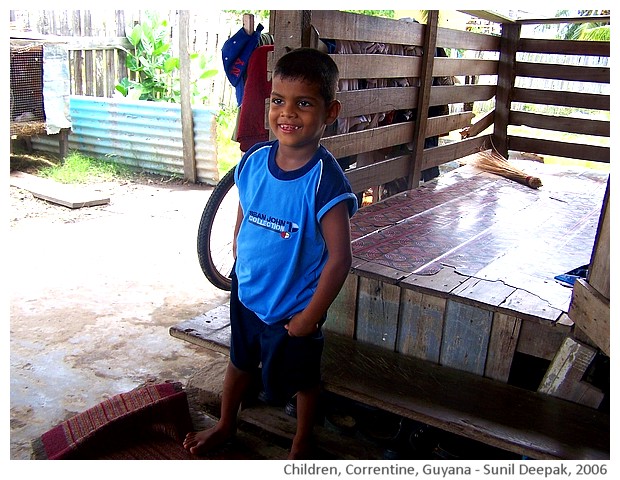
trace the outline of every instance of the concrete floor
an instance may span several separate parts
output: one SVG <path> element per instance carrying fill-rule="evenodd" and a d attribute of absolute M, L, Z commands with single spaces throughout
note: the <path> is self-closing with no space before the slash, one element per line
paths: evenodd
<path fill-rule="evenodd" d="M 221 360 L 217 354 L 170 336 L 169 327 L 203 313 L 227 301 L 228 294 L 211 286 L 200 269 L 196 254 L 196 236 L 200 215 L 210 192 L 211 187 L 144 185 L 128 190 L 116 187 L 110 193 L 111 201 L 108 206 L 79 214 L 74 222 L 63 223 L 44 217 L 21 221 L 9 229 L 7 280 L 10 293 L 10 460 L 30 459 L 32 440 L 68 418 L 116 394 L 128 391 L 147 382 L 179 381 L 185 384 L 204 365 Z"/>

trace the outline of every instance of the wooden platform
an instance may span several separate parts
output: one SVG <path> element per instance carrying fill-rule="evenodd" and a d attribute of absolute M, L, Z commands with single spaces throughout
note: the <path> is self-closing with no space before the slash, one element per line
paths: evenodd
<path fill-rule="evenodd" d="M 459 435 L 517 454 L 539 459 L 608 459 L 610 447 L 610 424 L 609 416 L 594 409 L 543 394 L 529 391 L 471 374 L 396 353 L 327 331 L 322 370 L 324 388 L 330 392 Z M 205 314 L 171 327 L 170 335 L 222 353 L 229 352 L 229 322 L 228 305 L 223 305 Z"/>
<path fill-rule="evenodd" d="M 590 262 L 608 176 L 605 172 L 524 161 L 514 163 L 527 173 L 542 178 L 543 187 L 534 189 L 466 165 L 412 190 L 363 208 L 352 219 L 352 246 L 354 258 L 352 273 L 330 311 L 326 329 L 397 352 L 502 381 L 507 383 L 516 351 L 551 363 L 573 328 L 573 322 L 567 317 L 572 291 L 553 278 Z"/>

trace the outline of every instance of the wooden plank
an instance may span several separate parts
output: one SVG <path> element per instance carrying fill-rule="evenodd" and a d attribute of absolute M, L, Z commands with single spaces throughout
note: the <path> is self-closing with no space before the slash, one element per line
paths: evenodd
<path fill-rule="evenodd" d="M 439 105 L 479 101 L 485 101 L 494 97 L 496 93 L 496 85 L 455 85 L 453 86 L 433 86 L 431 90 L 431 97 L 429 103 L 431 105 Z"/>
<path fill-rule="evenodd" d="M 392 44 L 413 45 L 422 45 L 424 25 L 404 21 L 330 10 L 313 10 L 312 15 L 312 23 L 320 33 L 321 38 L 332 39 L 343 39 L 362 42 L 376 42 Z"/>
<path fill-rule="evenodd" d="M 331 57 L 337 65 L 342 79 L 365 79 L 378 77 L 377 72 L 380 72 L 379 78 L 402 78 L 419 77 L 421 73 L 421 58 L 416 56 L 389 55 L 387 54 L 332 54 Z"/>
<path fill-rule="evenodd" d="M 595 357 L 596 351 L 586 345 L 567 337 L 558 351 L 547 371 L 538 389 L 539 392 L 583 404 L 594 408 L 598 408 L 604 396 L 602 392 L 582 380 L 586 371 Z"/>
<path fill-rule="evenodd" d="M 341 290 L 328 311 L 326 323 L 324 325 L 324 329 L 350 337 L 353 337 L 355 333 L 355 326 L 357 299 L 358 279 L 360 278 L 357 275 L 349 274 Z"/>
<path fill-rule="evenodd" d="M 444 322 L 444 329 L 441 346 L 440 363 L 443 365 L 483 376 L 487 354 L 492 318 L 492 311 L 448 299 L 447 303 Z"/>
<path fill-rule="evenodd" d="M 410 154 L 389 159 L 362 167 L 357 167 L 345 172 L 354 193 L 360 193 L 371 187 L 384 184 L 396 179 L 407 176 L 411 159 Z"/>
<path fill-rule="evenodd" d="M 520 25 L 512 24 L 506 24 L 502 26 L 501 44 L 498 71 L 497 86 L 494 122 L 493 143 L 497 152 L 505 158 L 508 158 L 508 140 L 507 136 L 509 115 L 511 104 L 514 99 L 514 88 L 516 61 L 518 41 L 520 37 Z"/>
<path fill-rule="evenodd" d="M 573 293 L 568 315 L 575 323 L 606 355 L 610 355 L 610 301 L 602 295 L 585 280 L 578 279 L 573 286 Z"/>
<path fill-rule="evenodd" d="M 551 361 L 562 344 L 565 338 L 570 335 L 571 328 L 566 326 L 552 323 L 543 323 L 522 319 L 521 327 L 519 337 L 517 343 L 516 351 L 535 357 Z"/>
<path fill-rule="evenodd" d="M 527 24 L 539 25 L 565 23 L 588 23 L 592 22 L 596 23 L 600 22 L 605 23 L 610 23 L 610 15 L 595 15 L 591 16 L 587 15 L 588 16 L 581 16 L 563 17 L 565 16 L 546 18 L 526 18 L 517 20 L 518 23 L 526 25 Z M 579 41 L 583 44 L 587 42 Z"/>
<path fill-rule="evenodd" d="M 496 60 L 454 58 L 436 57 L 433 66 L 433 77 L 445 77 L 469 75 L 497 75 L 498 61 Z"/>
<path fill-rule="evenodd" d="M 347 90 L 337 92 L 337 99 L 341 102 L 342 106 L 340 114 L 340 118 L 344 118 L 381 112 L 386 112 L 403 109 L 414 109 L 417 103 L 418 86 L 410 87 L 390 87 L 372 88 L 357 90 Z"/>
<path fill-rule="evenodd" d="M 327 332 L 323 359 L 323 376 L 325 389 L 336 394 L 460 435 L 528 457 L 540 459 L 609 459 L 610 431 L 609 415 L 587 407 L 509 385 L 472 374 L 411 357 L 368 344 L 358 342 Z"/>
<path fill-rule="evenodd" d="M 433 81 L 432 75 L 434 62 L 434 57 L 437 44 L 438 10 L 431 10 L 427 12 L 427 18 L 426 27 L 424 31 L 424 51 L 421 62 L 420 81 L 420 89 L 418 95 L 418 101 L 416 111 L 416 117 L 413 134 L 411 140 L 413 143 L 413 161 L 409 171 L 407 180 L 408 188 L 414 188 L 418 186 L 423 168 L 423 161 L 424 141 L 428 116 L 428 111 Z"/>
<path fill-rule="evenodd" d="M 229 304 L 224 304 L 203 314 L 170 327 L 169 332 L 171 336 L 188 341 L 194 344 L 205 347 L 220 353 L 229 354 L 230 344 L 230 319 Z"/>
<path fill-rule="evenodd" d="M 471 121 L 474 116 L 473 112 L 462 112 L 453 114 L 445 115 L 429 118 L 427 124 L 425 134 L 425 138 L 445 135 L 455 130 L 464 128 L 470 125 Z"/>
<path fill-rule="evenodd" d="M 485 20 L 490 22 L 502 24 L 507 23 L 513 23 L 515 20 L 501 14 L 492 11 L 486 10 L 460 10 L 458 11 L 477 18 Z"/>
<path fill-rule="evenodd" d="M 493 317 L 486 365 L 484 375 L 489 378 L 503 382 L 507 382 L 509 377 L 520 331 L 522 321 L 517 317 L 498 312 L 496 312 Z"/>
<path fill-rule="evenodd" d="M 570 158 L 605 163 L 610 163 L 610 148 L 596 145 L 576 144 L 576 143 L 556 141 L 537 138 L 531 138 L 516 136 L 509 136 L 509 147 L 511 150 Z"/>
<path fill-rule="evenodd" d="M 358 306 L 356 324 L 356 340 L 368 343 L 393 351 L 396 345 L 397 328 L 400 303 L 400 290 L 398 286 L 385 283 L 375 279 L 359 277 Z"/>
<path fill-rule="evenodd" d="M 536 78 L 546 78 L 550 79 L 583 82 L 610 83 L 610 68 L 606 67 L 600 67 L 576 65 L 569 65 L 549 63 L 517 62 L 516 69 L 516 76 Z"/>
<path fill-rule="evenodd" d="M 473 277 L 471 277 L 452 290 L 451 295 L 459 298 L 459 301 L 472 304 L 483 304 L 490 307 L 496 307 L 503 303 L 516 289 L 508 285 L 501 281 L 489 281 Z"/>
<path fill-rule="evenodd" d="M 475 137 L 489 127 L 494 123 L 494 116 L 495 110 L 493 109 L 485 114 L 474 123 L 470 126 L 465 128 L 461 134 L 463 138 Z"/>
<path fill-rule="evenodd" d="M 500 38 L 496 36 L 492 35 L 446 28 L 437 28 L 437 46 L 448 48 L 454 48 L 467 50 L 488 51 L 500 51 Z"/>
<path fill-rule="evenodd" d="M 610 179 L 608 176 L 605 194 L 597 228 L 596 238 L 592 255 L 587 279 L 589 284 L 595 289 L 604 297 L 610 299 L 610 231 L 611 227 L 610 210 Z"/>
<path fill-rule="evenodd" d="M 308 26 L 308 19 L 307 15 L 308 11 L 298 10 L 276 10 L 275 23 L 273 32 L 277 32 L 277 35 L 274 35 L 274 45 L 273 58 L 274 66 L 278 59 L 282 56 L 289 50 L 305 46 L 302 37 L 304 29 Z"/>
<path fill-rule="evenodd" d="M 567 55 L 604 56 L 610 57 L 610 42 L 606 41 L 592 41 L 570 40 L 521 38 L 519 42 L 519 51 L 524 52 Z M 587 18 L 581 17 L 585 20 Z"/>
<path fill-rule="evenodd" d="M 529 317 L 533 319 L 541 319 L 546 325 L 547 321 L 553 323 L 559 319 L 563 312 L 559 309 L 553 307 L 546 301 L 533 293 L 520 289 L 516 289 L 500 306 L 506 313 L 515 314 L 521 317 Z"/>
<path fill-rule="evenodd" d="M 316 447 L 319 452 L 317 458 L 340 460 L 362 460 L 383 459 L 384 447 L 371 440 L 360 436 L 343 438 L 343 433 L 328 425 L 316 424 L 313 431 L 315 437 Z M 260 429 L 261 439 L 270 434 L 285 440 L 288 445 L 295 435 L 297 423 L 296 419 L 286 414 L 283 408 L 270 406 L 263 404 L 257 404 L 241 409 L 239 416 L 240 424 L 249 424 Z"/>
<path fill-rule="evenodd" d="M 477 153 L 482 150 L 490 148 L 490 140 L 491 136 L 487 134 L 482 136 L 475 137 L 423 150 L 423 162 L 422 167 L 423 169 L 439 165 Z"/>
<path fill-rule="evenodd" d="M 343 134 L 335 136 L 322 138 L 321 142 L 336 158 L 340 158 L 351 155 L 372 151 L 406 143 L 411 140 L 411 136 L 414 128 L 414 122 L 404 122 L 361 131 Z"/>
<path fill-rule="evenodd" d="M 179 48 L 180 70 L 181 110 L 182 143 L 183 153 L 183 166 L 184 178 L 195 184 L 197 177 L 193 115 L 191 105 L 192 101 L 190 92 L 191 90 L 191 67 L 188 44 L 189 40 L 189 10 L 179 10 Z"/>
<path fill-rule="evenodd" d="M 412 274 L 401 280 L 400 285 L 402 289 L 413 289 L 428 293 L 433 293 L 436 295 L 447 294 L 464 282 L 469 277 L 458 273 L 453 267 L 444 266 L 436 273 L 432 275 L 428 275 Z"/>
<path fill-rule="evenodd" d="M 29 191 L 36 197 L 47 201 L 73 209 L 93 206 L 104 205 L 110 203 L 110 198 L 93 189 L 92 187 L 73 184 L 62 184 L 49 179 L 39 177 L 22 172 L 12 172 L 10 176 L 10 185 Z"/>
<path fill-rule="evenodd" d="M 547 90 L 515 87 L 512 91 L 512 101 L 516 102 L 563 106 L 577 108 L 581 108 L 605 110 L 610 110 L 610 95 L 562 91 Z"/>
<path fill-rule="evenodd" d="M 601 136 L 610 136 L 610 122 L 608 121 L 580 118 L 555 116 L 556 115 L 546 115 L 537 113 L 516 111 L 510 111 L 509 121 L 510 125 L 523 125 L 535 128 L 571 133 Z"/>
<path fill-rule="evenodd" d="M 440 348 L 443 328 L 443 319 L 447 300 L 433 295 L 407 289 L 403 289 L 401 298 L 400 313 L 396 350 L 400 353 L 436 363 L 439 363 Z"/>

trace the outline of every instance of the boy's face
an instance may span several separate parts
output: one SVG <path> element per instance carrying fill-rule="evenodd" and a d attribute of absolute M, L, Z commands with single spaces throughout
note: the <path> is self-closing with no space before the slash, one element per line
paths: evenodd
<path fill-rule="evenodd" d="M 272 79 L 272 91 L 270 99 L 269 124 L 271 129 L 281 145 L 294 148 L 301 148 L 305 146 L 315 149 L 318 145 L 319 141 L 323 134 L 325 127 L 335 121 L 340 110 L 340 102 L 334 101 L 327 105 L 319 90 L 319 86 L 299 79 L 283 79 L 277 76 Z"/>

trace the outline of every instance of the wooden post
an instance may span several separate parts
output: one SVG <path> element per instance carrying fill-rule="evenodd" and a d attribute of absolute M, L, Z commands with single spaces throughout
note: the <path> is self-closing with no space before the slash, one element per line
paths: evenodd
<path fill-rule="evenodd" d="M 272 32 L 276 32 L 274 40 L 274 50 L 268 64 L 268 72 L 272 70 L 279 59 L 290 50 L 304 46 L 310 46 L 311 36 L 311 11 L 305 10 L 272 10 L 270 13 L 270 28 Z M 274 133 L 270 131 L 269 136 L 270 140 L 275 139 Z"/>
<path fill-rule="evenodd" d="M 184 178 L 195 184 L 197 176 L 195 154 L 193 112 L 192 111 L 190 87 L 190 62 L 188 46 L 189 16 L 189 11 L 182 9 L 179 13 L 179 48 L 180 70 L 181 108 L 182 139 L 183 149 Z"/>
<path fill-rule="evenodd" d="M 414 149 L 408 181 L 408 189 L 417 188 L 421 176 L 426 127 L 428 116 L 428 112 L 432 82 L 432 75 L 436 46 L 438 19 L 438 10 L 432 10 L 428 12 L 428 20 L 425 28 L 422 60 L 417 107 L 417 113 L 413 139 Z"/>
<path fill-rule="evenodd" d="M 251 14 L 243 14 L 243 20 L 242 18 L 243 26 L 243 27 L 245 31 L 248 35 L 252 35 L 254 33 L 255 29 L 255 25 L 254 16 Z"/>
<path fill-rule="evenodd" d="M 494 131 L 492 139 L 493 145 L 498 152 L 506 158 L 508 158 L 508 135 L 507 131 L 509 123 L 509 119 L 515 75 L 516 65 L 516 56 L 521 28 L 520 24 L 512 23 L 502 23 L 502 34 L 500 44 L 500 51 L 497 82 L 495 111 L 494 118 Z"/>
<path fill-rule="evenodd" d="M 274 40 L 274 55 L 273 59 L 274 63 L 282 56 L 290 50 L 304 46 L 309 46 L 310 38 L 310 30 L 311 12 L 306 10 L 278 10 L 275 19 L 275 27 L 274 32 L 278 32 Z"/>

